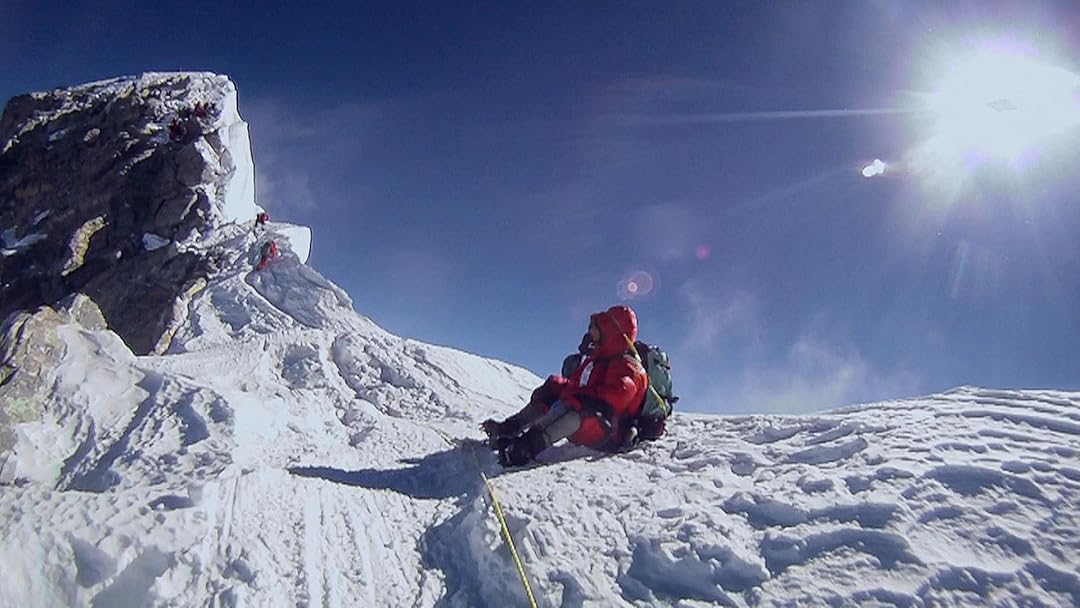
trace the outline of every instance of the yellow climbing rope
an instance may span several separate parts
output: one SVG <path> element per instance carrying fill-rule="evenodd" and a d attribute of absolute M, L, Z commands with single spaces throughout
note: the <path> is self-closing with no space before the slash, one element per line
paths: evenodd
<path fill-rule="evenodd" d="M 512 558 L 526 593 L 530 608 L 537 608 L 537 604 L 523 566 L 523 564 L 516 550 L 513 539 L 508 527 L 499 501 L 496 495 L 493 487 L 489 479 L 485 473 L 481 470 L 480 474 L 490 497 L 505 540 L 510 550 Z"/>
<path fill-rule="evenodd" d="M 479 460 L 474 453 L 470 452 L 476 464 L 494 509 L 504 539 L 508 546 L 516 569 L 526 594 L 530 608 L 537 608 L 537 604 L 522 562 L 517 551 L 500 503 L 495 492 L 493 485 L 488 477 L 483 471 Z M 454 443 L 452 439 L 439 429 L 431 427 L 447 444 L 453 447 Z"/>

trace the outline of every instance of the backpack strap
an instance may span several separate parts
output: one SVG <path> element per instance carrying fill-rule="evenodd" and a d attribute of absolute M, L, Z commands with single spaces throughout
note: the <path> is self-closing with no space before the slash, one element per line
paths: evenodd
<path fill-rule="evenodd" d="M 647 368 L 644 361 L 635 344 L 626 334 L 622 329 L 617 319 L 609 313 L 606 313 L 609 318 L 620 332 L 631 353 L 638 363 L 647 374 Z M 665 400 L 663 396 L 658 393 L 650 381 L 646 378 L 647 391 L 651 392 L 655 398 L 670 405 L 674 402 Z"/>

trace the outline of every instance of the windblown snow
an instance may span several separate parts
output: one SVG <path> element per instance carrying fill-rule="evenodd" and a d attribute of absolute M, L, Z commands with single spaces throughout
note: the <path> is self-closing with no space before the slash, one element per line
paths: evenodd
<path fill-rule="evenodd" d="M 225 270 L 190 303 L 189 319 L 164 357 L 135 357 L 113 333 L 68 327 L 62 334 L 67 347 L 46 421 L 19 425 L 17 453 L 5 465 L 0 504 L 2 606 L 403 606 L 525 606 L 526 596 L 478 473 L 489 473 L 538 602 L 541 606 L 871 605 L 1075 605 L 1080 601 L 1078 507 L 1080 484 L 1080 394 L 1050 391 L 996 391 L 964 387 L 942 394 L 801 417 L 675 415 L 669 436 L 626 454 L 604 455 L 573 447 L 553 447 L 538 467 L 503 473 L 488 454 L 448 445 L 440 435 L 475 437 L 480 419 L 509 413 L 523 402 L 540 378 L 505 363 L 393 336 L 353 310 L 348 295 L 305 264 L 288 248 L 262 272 L 252 268 L 262 240 L 296 228 L 275 223 L 258 236 L 245 225 L 227 224 L 206 241 L 223 259 Z"/>

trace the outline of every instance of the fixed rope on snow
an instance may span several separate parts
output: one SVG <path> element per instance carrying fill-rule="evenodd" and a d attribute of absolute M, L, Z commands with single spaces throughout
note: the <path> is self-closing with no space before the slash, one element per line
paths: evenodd
<path fill-rule="evenodd" d="M 494 487 L 489 478 L 482 469 L 479 461 L 474 453 L 470 451 L 491 501 L 503 536 L 510 550 L 511 556 L 527 597 L 530 608 L 537 608 L 537 604 L 522 562 L 517 551 L 500 503 L 495 492 Z M 454 443 L 452 439 L 439 429 L 431 427 L 447 444 L 453 447 Z"/>

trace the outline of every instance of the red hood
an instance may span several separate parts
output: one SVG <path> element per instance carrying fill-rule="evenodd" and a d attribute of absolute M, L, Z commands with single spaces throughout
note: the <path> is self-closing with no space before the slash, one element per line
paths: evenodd
<path fill-rule="evenodd" d="M 629 348 L 624 335 L 632 342 L 636 340 L 638 331 L 636 314 L 631 308 L 625 305 L 616 305 L 603 312 L 598 312 L 591 315 L 591 319 L 600 329 L 601 336 L 600 343 L 594 348 L 594 354 L 599 357 L 608 357 L 624 352 Z"/>

